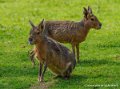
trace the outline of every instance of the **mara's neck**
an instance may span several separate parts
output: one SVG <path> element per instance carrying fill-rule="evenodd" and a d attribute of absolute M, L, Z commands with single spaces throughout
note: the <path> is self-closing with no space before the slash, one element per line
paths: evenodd
<path fill-rule="evenodd" d="M 43 39 L 38 41 L 35 45 L 37 49 L 37 50 L 40 54 L 44 54 L 44 53 L 47 48 L 46 47 L 46 42 L 44 37 Z"/>
<path fill-rule="evenodd" d="M 88 22 L 83 19 L 84 20 L 80 21 L 80 24 L 83 28 L 83 30 L 82 30 L 85 36 L 87 36 L 88 33 L 91 28 L 90 24 L 88 23 L 86 23 Z"/>
<path fill-rule="evenodd" d="M 43 60 L 47 58 L 46 57 L 47 48 L 45 48 L 45 46 L 41 44 L 36 44 L 37 56 L 39 60 Z"/>

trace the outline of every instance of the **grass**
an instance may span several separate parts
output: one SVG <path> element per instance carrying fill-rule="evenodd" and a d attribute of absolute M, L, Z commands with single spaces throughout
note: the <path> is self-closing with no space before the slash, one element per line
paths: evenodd
<path fill-rule="evenodd" d="M 63 0 L 0 0 L 0 9 L 1 7 L 0 14 L 0 89 L 18 89 L 39 88 L 41 89 L 45 87 L 46 84 L 47 88 L 52 89 L 120 89 L 120 33 L 120 14 L 119 10 L 120 10 L 119 0 Z M 28 51 L 33 47 L 28 44 L 27 40 L 29 35 L 30 26 L 28 22 L 30 18 L 35 24 L 37 24 L 44 18 L 47 20 L 69 20 L 80 21 L 83 17 L 83 7 L 87 7 L 88 5 L 92 7 L 94 13 L 99 19 L 102 23 L 103 25 L 102 29 L 98 31 L 94 30 L 91 30 L 85 42 L 81 43 L 80 48 L 81 54 L 80 52 L 81 61 L 76 67 L 74 71 L 73 72 L 72 76 L 69 80 L 57 79 L 53 79 L 54 75 L 49 71 L 46 72 L 45 77 L 45 84 L 38 84 L 37 80 L 38 70 L 38 65 L 35 66 L 35 69 L 33 69 L 30 61 L 28 57 Z M 71 48 L 72 47 L 68 44 L 64 44 L 69 48 Z M 116 86 L 111 86 L 113 85 L 118 85 Z"/>

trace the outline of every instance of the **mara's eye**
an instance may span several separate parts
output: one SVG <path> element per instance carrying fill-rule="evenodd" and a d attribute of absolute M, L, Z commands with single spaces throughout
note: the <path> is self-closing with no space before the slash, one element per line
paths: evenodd
<path fill-rule="evenodd" d="M 94 21 L 93 17 L 92 19 L 91 17 L 91 21 Z"/>

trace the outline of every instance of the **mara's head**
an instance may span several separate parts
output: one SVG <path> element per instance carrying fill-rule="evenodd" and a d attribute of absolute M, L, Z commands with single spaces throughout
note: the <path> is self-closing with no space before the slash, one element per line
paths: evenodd
<path fill-rule="evenodd" d="M 88 8 L 87 10 L 84 6 L 84 12 L 83 10 L 85 24 L 89 25 L 90 28 L 100 29 L 102 25 L 96 16 L 92 13 L 92 9 L 88 6 Z"/>
<path fill-rule="evenodd" d="M 43 33 L 45 25 L 44 24 L 44 19 L 43 19 L 38 26 L 36 26 L 31 22 L 33 21 L 29 21 L 32 28 L 31 27 L 29 38 L 28 40 L 30 44 L 36 44 L 41 40 L 41 36 L 42 38 L 44 34 Z"/>

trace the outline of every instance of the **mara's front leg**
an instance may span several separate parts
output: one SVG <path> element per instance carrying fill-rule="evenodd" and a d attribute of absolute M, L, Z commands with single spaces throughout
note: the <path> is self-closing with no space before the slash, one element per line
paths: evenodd
<path fill-rule="evenodd" d="M 72 50 L 74 54 L 75 57 L 75 46 L 76 45 L 72 44 Z"/>
<path fill-rule="evenodd" d="M 38 80 L 39 82 L 43 81 L 43 78 L 41 77 L 42 73 L 42 69 L 43 65 L 42 63 L 39 63 L 39 69 L 38 76 Z"/>
<path fill-rule="evenodd" d="M 44 75 L 47 69 L 47 64 L 45 62 L 44 65 L 43 71 L 41 75 L 41 78 L 43 82 L 44 80 Z"/>
<path fill-rule="evenodd" d="M 80 62 L 79 57 L 79 44 L 77 44 L 76 47 L 77 58 L 77 62 Z"/>

